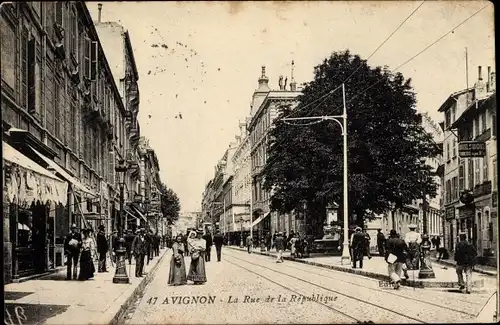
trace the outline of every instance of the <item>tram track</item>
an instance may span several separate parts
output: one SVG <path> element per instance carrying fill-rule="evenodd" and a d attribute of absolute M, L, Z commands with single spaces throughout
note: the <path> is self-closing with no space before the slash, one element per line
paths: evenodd
<path fill-rule="evenodd" d="M 310 274 L 310 268 L 309 270 L 286 263 L 286 270 L 277 270 L 276 268 L 261 264 L 260 262 L 264 262 L 269 259 L 261 259 L 257 262 L 253 260 L 250 262 L 245 259 L 238 257 L 231 253 L 226 253 L 225 256 L 251 265 L 257 267 L 291 278 L 295 280 L 315 287 L 330 292 L 352 299 L 359 303 L 362 303 L 411 320 L 412 322 L 427 323 L 420 318 L 413 317 L 406 313 L 399 312 L 393 308 L 388 308 L 380 304 L 368 301 L 360 298 L 354 297 L 339 290 L 306 280 L 302 277 L 284 271 L 291 268 L 298 271 Z M 435 314 L 439 315 L 443 313 L 460 313 L 465 318 L 472 320 L 477 316 L 477 314 L 455 308 L 416 298 L 407 296 L 387 290 L 383 290 L 379 288 L 375 288 L 346 280 L 329 275 L 315 273 L 314 274 L 331 281 L 338 281 L 346 284 L 355 286 L 363 290 L 358 292 L 367 292 L 364 290 L 370 290 L 373 294 L 378 295 L 382 293 L 392 295 L 393 301 L 404 300 L 408 303 L 397 303 L 399 309 L 402 305 L 414 306 L 417 304 L 425 305 L 421 308 L 433 309 Z M 386 301 L 385 297 L 380 300 L 382 302 Z M 433 322 L 432 318 L 426 320 Z M 315 268 L 324 272 L 321 268 Z M 417 316 L 421 315 L 417 312 Z"/>
<path fill-rule="evenodd" d="M 321 290 L 343 296 L 347 305 L 353 306 L 357 303 L 361 303 L 373 307 L 377 308 L 379 312 L 383 311 L 383 313 L 395 315 L 401 318 L 408 320 L 408 323 L 427 323 L 420 319 L 398 312 L 384 306 L 378 305 L 368 301 L 355 297 L 350 296 L 337 290 L 332 289 L 303 279 L 275 269 L 256 263 L 246 261 L 245 259 L 239 258 L 231 254 L 225 254 L 226 261 L 249 272 L 259 276 L 274 284 L 293 292 L 304 295 L 265 275 L 233 261 L 229 261 L 227 257 L 253 266 L 262 268 L 284 276 L 286 276 L 299 281 L 304 284 L 311 285 Z M 340 314 L 359 323 L 373 323 L 373 319 L 362 319 L 354 317 L 336 308 L 317 302 L 320 304 L 335 312 Z M 389 321 L 390 318 L 382 320 L 384 322 Z M 350 299 L 352 302 L 347 303 Z"/>
<path fill-rule="evenodd" d="M 453 312 L 457 312 L 471 317 L 476 317 L 477 315 L 463 310 L 451 307 L 445 306 L 421 299 L 398 293 L 391 290 L 387 290 L 375 288 L 357 283 L 350 281 L 337 277 L 332 276 L 333 271 L 318 266 L 312 265 L 308 265 L 303 268 L 290 264 L 287 264 L 287 269 L 296 269 L 305 272 L 309 271 L 305 267 L 311 267 L 321 272 L 330 273 L 327 275 L 316 272 L 316 275 L 326 278 L 338 281 L 358 287 L 365 289 L 374 291 L 378 292 L 382 292 L 390 295 L 425 304 L 432 306 L 446 309 Z M 470 304 L 482 305 L 481 303 L 466 301 Z M 456 300 L 460 302 L 466 302 L 462 300 L 458 299 Z M 375 281 L 379 280 L 372 280 Z"/>

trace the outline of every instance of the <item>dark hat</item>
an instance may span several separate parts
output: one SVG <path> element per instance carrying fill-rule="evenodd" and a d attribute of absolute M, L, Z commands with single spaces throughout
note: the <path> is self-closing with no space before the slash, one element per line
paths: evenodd
<path fill-rule="evenodd" d="M 390 236 L 392 237 L 397 236 L 397 234 L 396 230 L 392 229 L 390 232 Z"/>
<path fill-rule="evenodd" d="M 362 228 L 358 226 L 358 227 L 355 228 L 356 233 L 357 232 L 362 230 Z"/>
<path fill-rule="evenodd" d="M 100 230 L 104 230 L 105 228 L 105 226 L 103 225 L 99 225 L 98 229 Z"/>
<path fill-rule="evenodd" d="M 199 228 L 195 231 L 198 233 L 203 233 L 204 232 L 203 229 Z"/>

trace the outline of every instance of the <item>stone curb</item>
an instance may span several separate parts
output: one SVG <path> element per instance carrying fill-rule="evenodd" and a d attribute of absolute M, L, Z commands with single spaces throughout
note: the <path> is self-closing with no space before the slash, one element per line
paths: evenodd
<path fill-rule="evenodd" d="M 388 275 L 357 269 L 353 269 L 310 261 L 302 259 L 294 259 L 290 257 L 282 257 L 287 260 L 300 263 L 334 270 L 368 277 L 389 283 L 390 279 Z M 437 282 L 437 281 L 430 282 L 418 280 L 407 280 L 403 279 L 400 285 L 419 288 L 458 288 L 458 282 L 442 281 Z M 471 287 L 480 288 L 484 287 L 484 280 L 474 280 Z M 273 254 L 268 252 L 251 251 L 255 254 L 271 257 L 277 257 Z M 245 249 L 238 248 L 230 246 L 225 247 L 235 250 L 246 251 Z"/>
<path fill-rule="evenodd" d="M 432 262 L 437 264 L 454 267 L 455 269 L 456 265 L 456 264 L 450 261 L 444 260 L 439 260 L 439 262 L 436 258 L 432 258 Z M 484 270 L 480 268 L 474 267 L 473 270 L 474 272 L 483 274 L 491 276 L 497 276 L 497 273 L 493 271 Z"/>
<path fill-rule="evenodd" d="M 114 311 L 108 313 L 113 314 L 112 318 L 108 321 L 106 320 L 102 321 L 102 318 L 99 324 L 104 324 L 115 325 L 119 324 L 119 320 L 123 317 L 127 310 L 137 297 L 142 294 L 148 284 L 152 281 L 157 270 L 160 264 L 165 256 L 169 250 L 167 248 L 159 257 L 158 261 L 141 281 L 137 287 L 135 288 L 133 292 L 119 308 L 116 312 Z M 113 308 L 116 306 L 112 306 L 109 308 Z"/>

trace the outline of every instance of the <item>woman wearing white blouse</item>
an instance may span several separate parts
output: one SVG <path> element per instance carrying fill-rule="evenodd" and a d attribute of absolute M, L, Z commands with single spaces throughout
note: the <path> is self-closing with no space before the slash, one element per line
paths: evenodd
<path fill-rule="evenodd" d="M 88 229 L 84 229 L 82 233 L 83 234 L 82 239 L 82 249 L 80 257 L 80 273 L 78 279 L 82 281 L 90 279 L 94 277 L 95 268 L 93 262 L 92 257 L 92 253 L 94 250 L 94 243 L 92 239 L 89 235 L 90 231 Z"/>

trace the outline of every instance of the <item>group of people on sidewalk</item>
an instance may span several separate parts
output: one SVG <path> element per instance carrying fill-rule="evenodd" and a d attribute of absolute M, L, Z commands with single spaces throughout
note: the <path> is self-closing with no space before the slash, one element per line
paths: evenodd
<path fill-rule="evenodd" d="M 188 280 L 199 286 L 207 282 L 205 263 L 211 261 L 211 246 L 215 244 L 217 255 L 217 261 L 221 262 L 221 252 L 224 239 L 218 229 L 212 239 L 209 229 L 205 235 L 203 229 L 199 229 L 190 232 L 185 243 L 183 234 L 177 235 L 175 241 L 172 245 L 172 258 L 171 258 L 168 284 L 176 286 L 181 285 L 186 285 Z M 189 271 L 186 275 L 185 256 L 191 256 Z"/>
<path fill-rule="evenodd" d="M 390 232 L 388 240 L 382 240 L 381 236 L 377 238 L 377 244 L 379 247 L 379 252 L 383 252 L 385 260 L 388 265 L 388 273 L 395 289 L 399 289 L 401 281 L 401 272 L 406 279 L 409 279 L 408 270 L 418 270 L 423 257 L 420 250 L 421 249 L 422 239 L 421 235 L 415 231 L 416 225 L 409 225 L 410 231 L 405 236 L 405 240 L 401 239 L 399 234 L 393 228 Z M 455 255 L 456 269 L 460 290 L 468 294 L 471 292 L 472 279 L 472 271 L 476 261 L 476 250 L 472 244 L 468 242 L 465 233 L 460 233 Z M 464 282 L 464 272 L 466 278 Z"/>
<path fill-rule="evenodd" d="M 65 238 L 64 247 L 65 254 L 67 261 L 67 280 L 76 279 L 83 281 L 93 279 L 95 271 L 94 260 L 98 259 L 98 273 L 108 272 L 106 265 L 106 260 L 109 249 L 109 238 L 106 234 L 104 225 L 99 226 L 97 235 L 94 243 L 93 232 L 92 228 L 85 228 L 79 233 L 76 224 L 72 224 L 70 232 Z M 144 261 L 147 255 L 147 265 L 154 256 L 159 256 L 160 244 L 161 239 L 158 235 L 154 235 L 151 230 L 146 233 L 145 228 L 137 229 L 135 236 L 130 229 L 124 237 L 124 244 L 125 253 L 130 265 L 134 256 L 136 262 L 135 277 L 143 277 Z M 119 237 L 116 231 L 112 234 L 112 260 L 116 263 L 116 252 L 120 247 Z M 80 266 L 80 272 L 78 275 L 78 263 Z"/>

